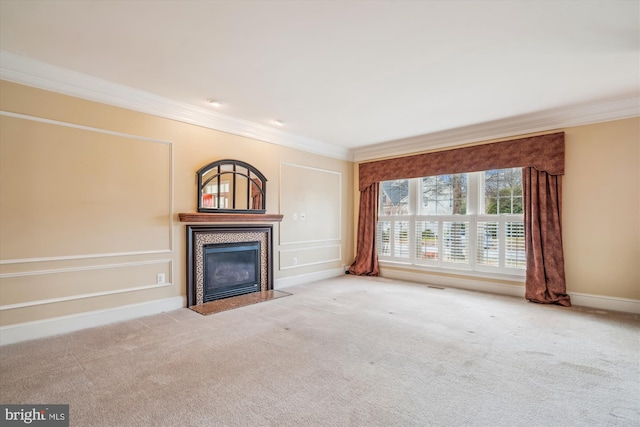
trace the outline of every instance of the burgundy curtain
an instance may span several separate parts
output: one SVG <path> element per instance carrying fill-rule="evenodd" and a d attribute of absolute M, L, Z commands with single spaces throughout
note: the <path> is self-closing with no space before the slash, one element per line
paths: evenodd
<path fill-rule="evenodd" d="M 561 186 L 562 182 L 561 175 L 552 175 L 545 171 L 540 171 L 532 167 L 524 167 L 523 172 L 523 188 L 525 208 L 524 218 L 525 228 L 525 245 L 527 264 L 525 290 L 525 298 L 533 302 L 571 306 L 570 297 L 566 293 L 566 282 L 565 277 L 561 222 Z"/>
<path fill-rule="evenodd" d="M 360 196 L 359 218 L 358 222 L 357 239 L 357 248 L 355 260 L 349 269 L 349 274 L 375 276 L 379 276 L 379 266 L 376 245 L 376 231 L 378 211 L 379 193 L 379 183 L 373 183 L 361 191 Z"/>

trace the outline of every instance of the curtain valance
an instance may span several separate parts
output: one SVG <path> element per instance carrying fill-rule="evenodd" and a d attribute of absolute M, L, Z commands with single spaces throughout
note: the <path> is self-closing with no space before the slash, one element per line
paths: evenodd
<path fill-rule="evenodd" d="M 529 137 L 506 141 L 448 150 L 364 163 L 359 165 L 359 190 L 362 191 L 373 183 L 396 179 L 406 179 L 419 177 L 517 167 L 532 167 L 540 171 L 544 171 L 552 175 L 564 175 L 564 155 L 565 151 L 564 132 Z"/>

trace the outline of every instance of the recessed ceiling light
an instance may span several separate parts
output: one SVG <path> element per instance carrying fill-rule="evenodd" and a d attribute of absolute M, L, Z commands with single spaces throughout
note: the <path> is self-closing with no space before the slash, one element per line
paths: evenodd
<path fill-rule="evenodd" d="M 280 127 L 283 127 L 285 124 L 285 122 L 281 120 L 277 119 L 278 120 L 273 120 L 272 123 Z"/>
<path fill-rule="evenodd" d="M 220 101 L 213 99 L 208 99 L 207 102 L 210 105 L 214 107 L 220 107 L 222 105 Z"/>

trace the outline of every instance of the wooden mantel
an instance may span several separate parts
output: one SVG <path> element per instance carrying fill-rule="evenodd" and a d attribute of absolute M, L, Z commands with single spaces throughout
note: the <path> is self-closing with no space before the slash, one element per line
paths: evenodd
<path fill-rule="evenodd" d="M 180 222 L 215 222 L 236 223 L 249 222 L 253 223 L 276 222 L 281 222 L 284 216 L 280 214 L 243 214 L 221 213 L 179 213 Z"/>

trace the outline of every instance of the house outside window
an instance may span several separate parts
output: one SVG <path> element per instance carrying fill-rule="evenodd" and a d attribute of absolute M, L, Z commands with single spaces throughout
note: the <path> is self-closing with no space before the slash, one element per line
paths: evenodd
<path fill-rule="evenodd" d="M 513 168 L 461 174 L 453 174 L 401 180 L 385 181 L 380 183 L 380 205 L 377 229 L 377 248 L 380 261 L 413 265 L 435 270 L 441 269 L 524 276 L 526 265 L 524 239 L 522 173 L 520 168 Z"/>

